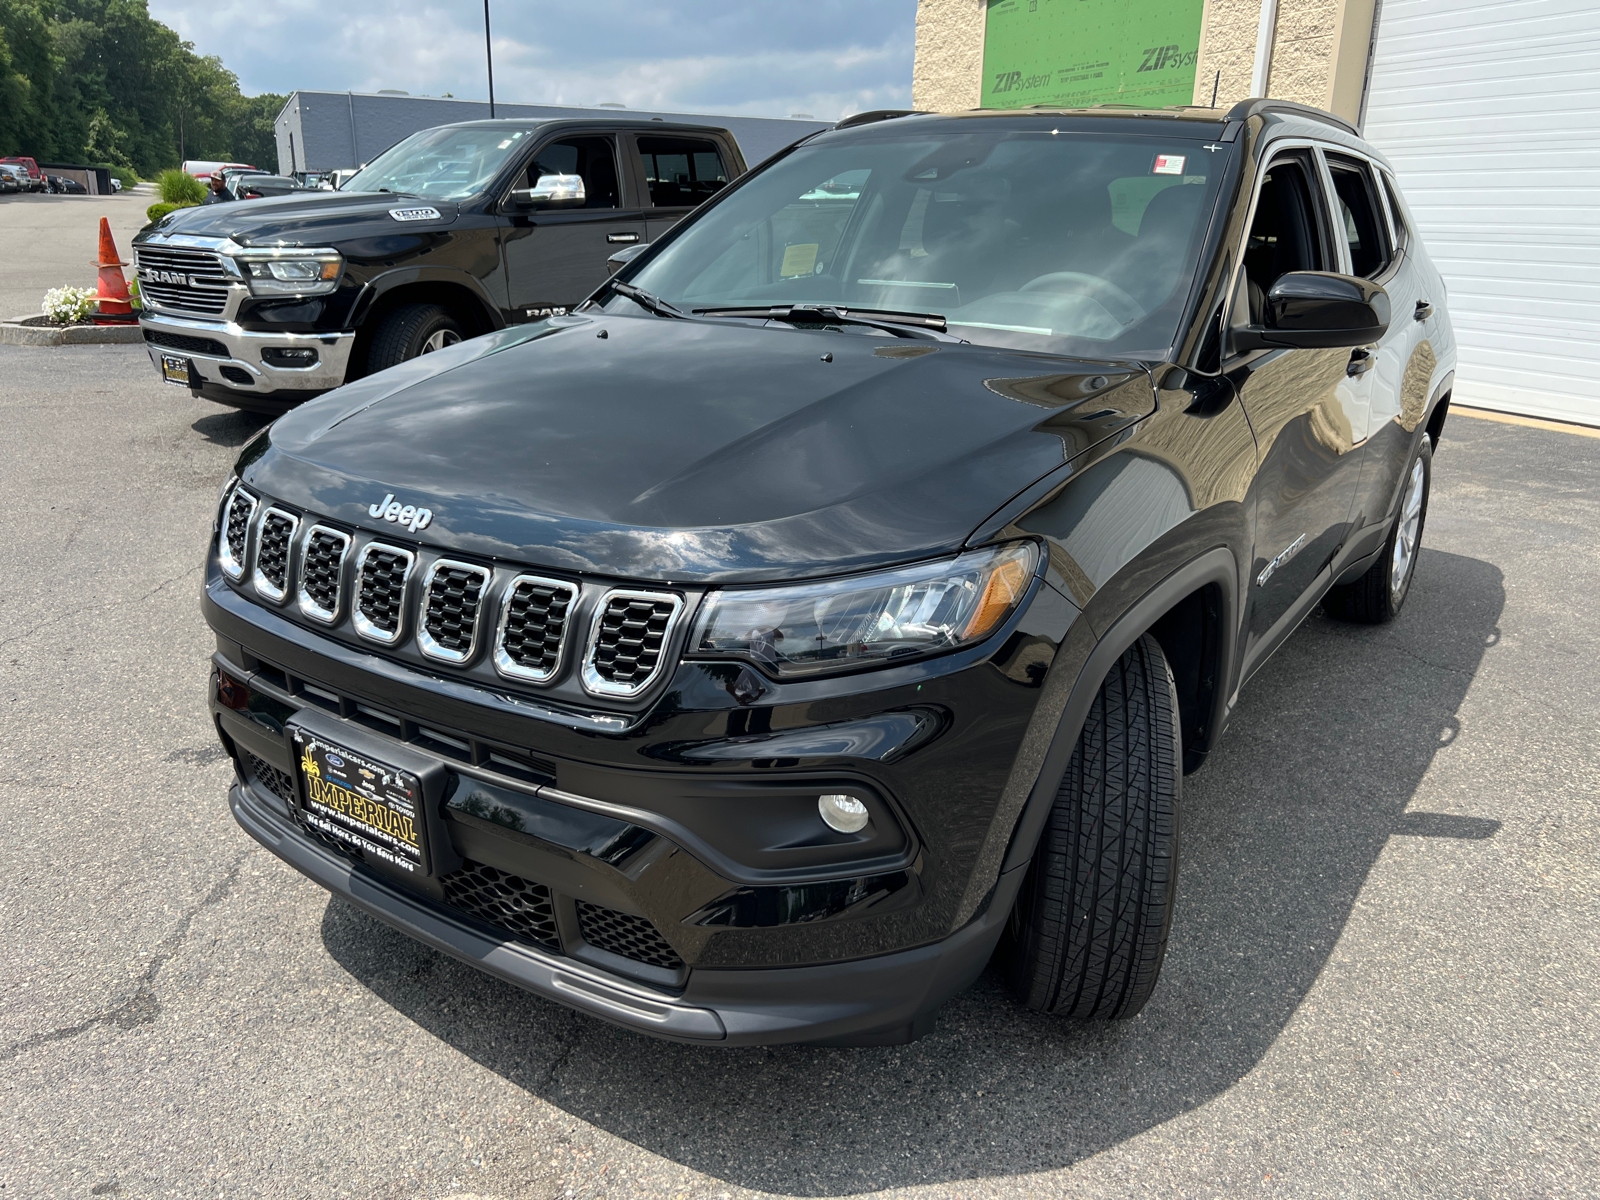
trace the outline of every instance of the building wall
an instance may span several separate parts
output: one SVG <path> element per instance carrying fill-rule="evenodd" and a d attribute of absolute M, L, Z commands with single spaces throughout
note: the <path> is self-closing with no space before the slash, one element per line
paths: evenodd
<path fill-rule="evenodd" d="M 1375 0 L 1279 0 L 1273 40 L 1272 64 L 1265 91 L 1270 96 L 1329 109 L 1353 122 L 1358 120 L 1372 36 Z M 950 111 L 978 107 L 981 93 L 986 0 L 919 0 L 912 105 L 923 110 Z M 1192 103 L 1210 104 L 1215 84 L 1218 105 L 1224 106 L 1249 97 L 1261 10 L 1261 0 L 1206 0 Z"/>

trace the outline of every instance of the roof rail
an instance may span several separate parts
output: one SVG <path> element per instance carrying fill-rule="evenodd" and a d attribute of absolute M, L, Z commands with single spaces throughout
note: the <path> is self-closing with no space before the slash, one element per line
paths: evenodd
<path fill-rule="evenodd" d="M 873 110 L 852 115 L 837 122 L 832 128 L 837 129 L 843 129 L 911 115 L 922 115 L 924 110 Z"/>
<path fill-rule="evenodd" d="M 1330 112 L 1310 106 L 1290 101 L 1264 98 L 1251 98 L 1237 102 L 1227 113 L 1225 119 L 1229 121 L 1243 121 L 1254 115 L 1277 112 L 1304 117 L 1333 125 L 1359 137 L 1359 131 L 1355 125 Z"/>

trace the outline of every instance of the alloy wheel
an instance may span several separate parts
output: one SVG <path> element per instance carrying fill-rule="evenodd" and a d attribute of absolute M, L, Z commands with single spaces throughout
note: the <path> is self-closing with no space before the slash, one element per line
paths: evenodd
<path fill-rule="evenodd" d="M 1403 589 L 1416 552 L 1421 523 L 1426 477 L 1425 463 L 1419 458 L 1414 461 L 1400 518 L 1400 527 L 1394 545 L 1390 581 L 1391 593 L 1398 595 Z"/>

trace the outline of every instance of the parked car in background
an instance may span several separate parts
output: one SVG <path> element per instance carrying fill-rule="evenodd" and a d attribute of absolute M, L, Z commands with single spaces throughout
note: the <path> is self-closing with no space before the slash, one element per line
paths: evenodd
<path fill-rule="evenodd" d="M 53 176 L 54 190 L 57 194 L 86 195 L 88 191 L 85 185 L 71 178 L 62 176 Z"/>
<path fill-rule="evenodd" d="M 1179 880 L 1182 781 L 1219 742 L 1248 679 L 1319 605 L 1337 619 L 1378 625 L 1402 611 L 1415 575 L 1457 355 L 1444 289 L 1383 156 L 1335 115 L 1261 99 L 1229 109 L 1041 109 L 867 116 L 804 139 L 692 213 L 571 314 L 457 347 L 342 389 L 282 418 L 242 450 L 216 511 L 202 605 L 217 640 L 209 706 L 237 772 L 228 801 L 245 831 L 316 882 L 405 933 L 540 995 L 641 1032 L 693 1043 L 895 1044 L 928 1032 L 939 1005 L 993 962 L 1025 1007 L 1095 1022 L 1135 1016 L 1158 986 Z M 1190 928 L 1186 956 L 1221 955 L 1270 991 L 1283 970 L 1250 929 Z M 705 179 L 641 133 L 639 167 L 692 203 Z M 1187 995 L 1159 1018 L 1201 1040 L 1234 1014 Z M 1244 890 L 1254 865 L 1237 830 L 1197 847 Z M 1296 785 L 1293 752 L 1256 782 L 1264 792 Z M 1383 642 L 1324 669 L 1370 671 Z M 1310 845 L 1295 870 L 1330 870 Z"/>
<path fill-rule="evenodd" d="M 0 164 L 22 168 L 24 186 L 23 190 L 31 192 L 46 192 L 45 176 L 33 158 L 25 156 L 0 157 Z"/>
<path fill-rule="evenodd" d="M 345 382 L 484 333 L 566 312 L 606 279 L 609 254 L 653 239 L 746 170 L 736 141 L 726 129 L 620 118 L 587 120 L 474 122 L 420 131 L 388 150 L 336 191 L 298 190 L 248 203 L 178 209 L 138 235 L 133 244 L 143 302 L 140 320 L 152 362 L 163 377 L 219 402 L 273 414 Z"/>
<path fill-rule="evenodd" d="M 27 180 L 26 173 L 22 168 L 8 164 L 0 164 L 0 194 L 17 194 L 27 190 Z"/>
<path fill-rule="evenodd" d="M 114 193 L 120 193 L 123 189 L 123 184 L 121 179 L 116 177 L 111 177 L 110 181 L 112 189 Z"/>
<path fill-rule="evenodd" d="M 209 180 L 212 175 L 217 172 L 241 171 L 260 172 L 259 168 L 246 164 L 205 160 L 186 160 L 181 163 L 181 169 L 204 182 Z"/>

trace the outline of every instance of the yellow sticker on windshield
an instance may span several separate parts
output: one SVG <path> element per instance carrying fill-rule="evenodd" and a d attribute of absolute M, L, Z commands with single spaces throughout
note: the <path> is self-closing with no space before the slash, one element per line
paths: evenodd
<path fill-rule="evenodd" d="M 819 249 L 819 243 L 791 244 L 786 247 L 780 269 L 780 277 L 791 277 L 813 274 Z"/>

